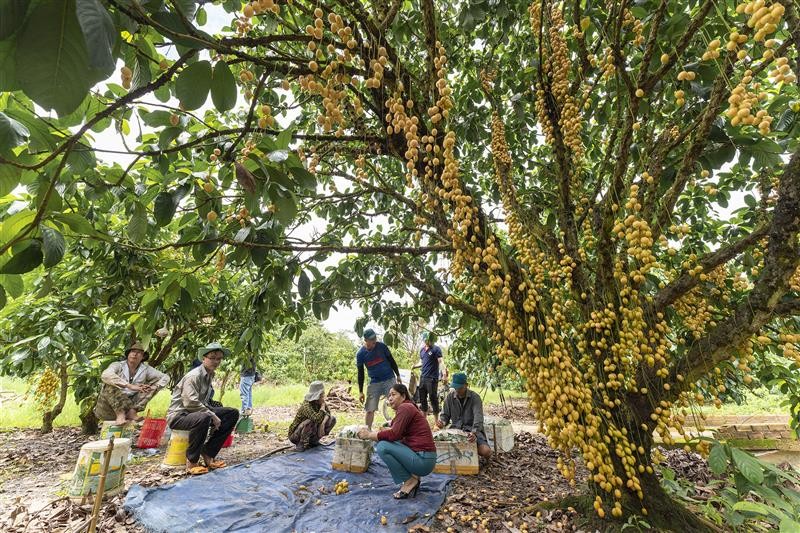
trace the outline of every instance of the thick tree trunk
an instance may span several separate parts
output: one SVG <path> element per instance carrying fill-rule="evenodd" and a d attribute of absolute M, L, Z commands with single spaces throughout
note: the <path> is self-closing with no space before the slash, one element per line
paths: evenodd
<path fill-rule="evenodd" d="M 82 403 L 82 408 L 79 417 L 81 421 L 81 428 L 82 434 L 87 435 L 96 434 L 99 429 L 99 420 L 94 413 L 94 409 L 96 404 L 96 397 L 93 396 L 92 398 L 84 400 Z"/>
<path fill-rule="evenodd" d="M 68 389 L 68 376 L 66 363 L 62 363 L 59 372 L 59 382 L 60 380 L 59 396 L 57 404 L 50 410 L 43 413 L 41 432 L 44 433 L 50 433 L 53 429 L 53 422 L 62 412 L 66 401 Z"/>

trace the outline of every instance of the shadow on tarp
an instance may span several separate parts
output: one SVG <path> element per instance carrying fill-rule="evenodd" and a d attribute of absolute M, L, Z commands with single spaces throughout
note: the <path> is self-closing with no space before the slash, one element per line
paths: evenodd
<path fill-rule="evenodd" d="M 184 479 L 172 485 L 146 488 L 136 484 L 129 489 L 124 508 L 132 512 L 141 525 L 153 532 L 224 532 L 228 531 L 275 532 L 358 532 L 389 531 L 404 532 L 413 525 L 427 523 L 443 503 L 449 483 L 455 476 L 436 474 L 424 477 L 422 486 L 416 498 L 398 501 L 391 497 L 398 488 L 392 480 L 387 468 L 378 455 L 374 454 L 369 470 L 364 475 L 337 471 L 331 468 L 333 445 L 318 447 L 302 453 L 291 453 L 239 464 L 201 476 Z M 336 496 L 334 490 L 335 483 L 344 479 L 349 482 L 350 493 Z M 381 526 L 380 521 L 382 514 L 388 518 L 388 526 Z M 329 494 L 318 491 L 323 486 Z M 298 489 L 303 484 L 307 490 Z"/>

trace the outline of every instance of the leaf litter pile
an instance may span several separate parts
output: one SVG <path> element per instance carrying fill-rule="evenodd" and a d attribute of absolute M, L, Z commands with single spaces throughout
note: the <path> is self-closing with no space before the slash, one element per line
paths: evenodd
<path fill-rule="evenodd" d="M 574 510 L 543 510 L 536 505 L 582 491 L 587 472 L 579 466 L 574 488 L 563 478 L 555 465 L 560 454 L 548 447 L 542 435 L 523 432 L 515 435 L 515 447 L 511 452 L 496 454 L 487 462 L 482 462 L 480 475 L 458 477 L 453 483 L 445 502 L 427 526 L 414 526 L 409 531 L 426 532 L 506 531 L 514 533 L 530 530 L 547 531 L 580 531 L 580 518 Z M 81 446 L 93 438 L 81 435 L 78 428 L 56 428 L 52 434 L 42 435 L 36 430 L 17 430 L 0 433 L 0 531 L 11 533 L 83 531 L 91 513 L 92 502 L 75 502 L 63 496 Z M 182 469 L 164 469 L 159 466 L 164 454 L 150 455 L 137 450 L 129 463 L 125 479 L 126 489 L 137 482 L 148 487 L 172 483 L 186 476 Z M 225 461 L 232 464 L 256 458 L 268 451 L 280 449 L 286 442 L 283 434 L 262 431 L 236 436 L 234 446 L 223 451 Z M 705 492 L 704 487 L 713 480 L 705 461 L 696 454 L 675 450 L 662 450 L 665 465 L 675 471 L 677 477 L 693 482 L 699 496 Z M 125 492 L 104 501 L 98 524 L 98 531 L 140 533 L 144 531 L 122 507 Z"/>

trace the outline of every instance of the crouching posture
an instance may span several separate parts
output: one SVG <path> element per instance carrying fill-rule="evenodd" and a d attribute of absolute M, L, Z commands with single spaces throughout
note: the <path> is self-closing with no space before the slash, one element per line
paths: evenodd
<path fill-rule="evenodd" d="M 213 375 L 224 357 L 230 354 L 229 350 L 216 342 L 198 350 L 198 357 L 202 359 L 202 364 L 187 373 L 178 383 L 173 390 L 171 401 L 167 414 L 167 422 L 171 429 L 189 431 L 189 443 L 186 453 L 186 461 L 187 471 L 192 474 L 205 474 L 210 469 L 217 469 L 226 466 L 224 462 L 215 459 L 226 439 L 231 433 L 238 419 L 238 410 L 226 407 L 212 407 L 210 403 Z M 201 456 L 206 467 L 199 465 Z"/>
<path fill-rule="evenodd" d="M 463 373 L 455 373 L 451 383 L 452 389 L 445 398 L 443 409 L 436 424 L 439 429 L 446 427 L 449 423 L 451 428 L 462 430 L 469 433 L 468 441 L 473 442 L 477 441 L 478 453 L 480 457 L 488 458 L 493 454 L 484 430 L 483 423 L 484 418 L 481 398 L 478 394 L 468 388 L 467 376 Z"/>
<path fill-rule="evenodd" d="M 421 484 L 421 477 L 430 474 L 436 465 L 436 449 L 431 430 L 425 416 L 414 404 L 405 385 L 394 384 L 389 393 L 387 400 L 396 413 L 390 428 L 377 432 L 372 432 L 367 429 L 360 430 L 358 434 L 359 438 L 379 441 L 375 449 L 388 468 L 394 481 L 402 484 L 399 491 L 394 494 L 394 499 L 404 499 L 416 496 Z"/>
<path fill-rule="evenodd" d="M 329 434 L 336 423 L 336 418 L 332 416 L 325 403 L 325 394 L 323 381 L 315 381 L 310 384 L 308 393 L 305 395 L 303 404 L 299 408 L 289 428 L 289 439 L 295 446 L 296 451 L 303 451 L 307 448 L 317 446 L 321 438 Z"/>
<path fill-rule="evenodd" d="M 141 420 L 137 413 L 144 411 L 147 404 L 158 391 L 166 386 L 169 380 L 168 376 L 146 364 L 149 354 L 140 343 L 135 343 L 126 350 L 124 359 L 113 363 L 106 368 L 101 375 L 102 387 L 94 411 L 97 417 L 102 420 L 115 420 L 117 424 Z"/>

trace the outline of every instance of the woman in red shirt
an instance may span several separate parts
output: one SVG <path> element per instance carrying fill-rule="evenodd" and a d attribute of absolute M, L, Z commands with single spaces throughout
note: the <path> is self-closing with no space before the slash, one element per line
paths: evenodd
<path fill-rule="evenodd" d="M 421 477 L 431 473 L 436 463 L 436 449 L 431 430 L 424 415 L 413 402 L 406 386 L 401 384 L 394 384 L 386 400 L 396 412 L 390 428 L 375 433 L 363 428 L 358 434 L 359 438 L 379 441 L 375 449 L 388 467 L 395 482 L 402 483 L 400 490 L 394 494 L 394 499 L 403 499 L 416 496 L 421 482 Z"/>

